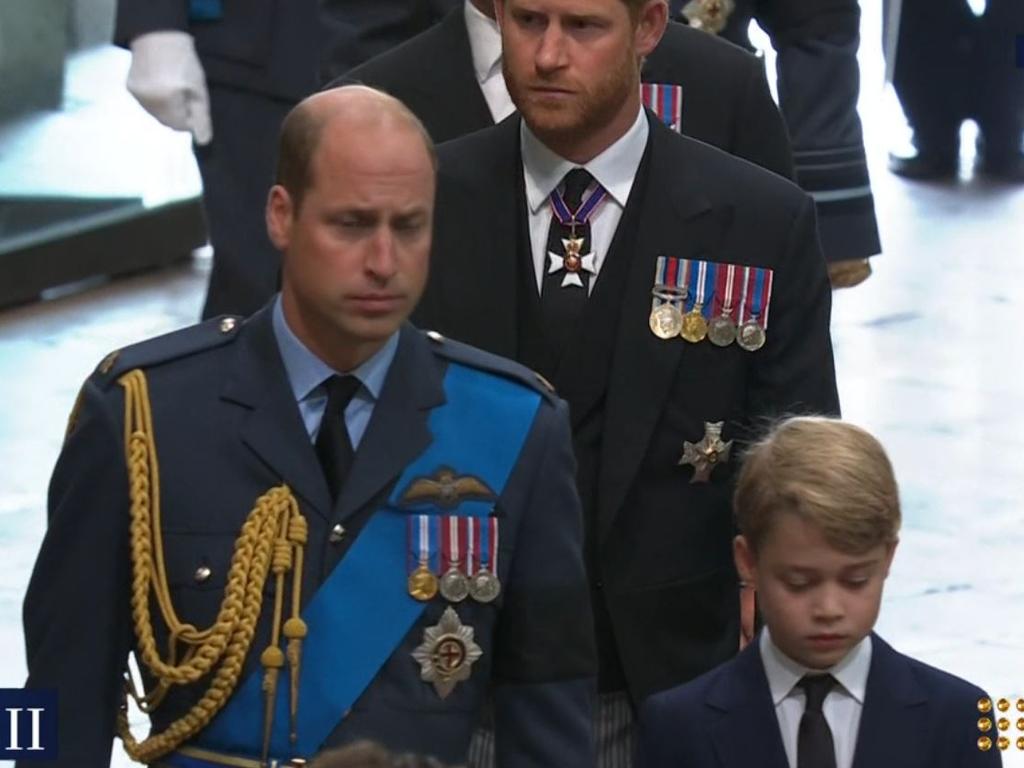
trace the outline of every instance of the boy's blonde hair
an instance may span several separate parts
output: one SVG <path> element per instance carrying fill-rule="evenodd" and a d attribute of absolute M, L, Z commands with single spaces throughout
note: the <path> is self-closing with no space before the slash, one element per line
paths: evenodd
<path fill-rule="evenodd" d="M 777 424 L 765 438 L 749 449 L 738 477 L 734 500 L 737 523 L 753 552 L 757 554 L 780 512 L 790 512 L 820 527 L 827 542 L 838 550 L 850 554 L 861 554 L 881 544 L 893 544 L 897 539 L 901 518 L 898 489 L 891 463 L 879 441 L 863 429 L 837 419 L 821 417 L 791 417 Z"/>

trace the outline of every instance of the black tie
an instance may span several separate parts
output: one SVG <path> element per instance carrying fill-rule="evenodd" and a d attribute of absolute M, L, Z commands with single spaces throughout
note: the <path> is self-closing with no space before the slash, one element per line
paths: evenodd
<path fill-rule="evenodd" d="M 806 706 L 799 725 L 797 752 L 797 768 L 836 768 L 835 748 L 831 731 L 822 710 L 822 705 L 828 693 L 837 682 L 831 675 L 810 675 L 802 678 L 798 684 L 806 692 Z"/>
<path fill-rule="evenodd" d="M 340 489 L 351 467 L 354 452 L 343 413 L 361 384 L 358 378 L 350 375 L 342 376 L 335 375 L 326 380 L 324 384 L 328 393 L 327 402 L 315 444 L 316 452 L 321 464 L 333 502 L 337 500 Z"/>
<path fill-rule="evenodd" d="M 564 268 L 552 273 L 550 269 L 552 261 L 547 252 L 562 256 L 567 252 L 563 242 L 572 236 L 573 228 L 560 222 L 553 214 L 549 231 L 541 293 L 541 305 L 547 337 L 556 353 L 560 357 L 573 333 L 585 305 L 588 294 L 590 275 L 583 269 L 576 273 L 582 281 L 582 286 L 562 284 L 568 273 Z M 570 211 L 575 212 L 580 208 L 584 192 L 594 179 L 584 168 L 575 168 L 566 174 L 562 187 L 562 197 Z M 581 254 L 589 254 L 591 245 L 590 223 L 577 223 L 575 227 L 575 237 L 583 239 Z"/>

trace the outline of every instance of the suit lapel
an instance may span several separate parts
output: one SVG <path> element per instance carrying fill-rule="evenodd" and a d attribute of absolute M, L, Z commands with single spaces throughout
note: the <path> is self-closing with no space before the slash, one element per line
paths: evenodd
<path fill-rule="evenodd" d="M 245 322 L 232 370 L 227 378 L 221 397 L 246 409 L 239 426 L 240 438 L 254 453 L 317 513 L 326 519 L 330 511 L 329 492 L 313 447 L 303 423 L 281 359 L 273 332 L 271 307 L 269 305 Z"/>
<path fill-rule="evenodd" d="M 366 431 L 357 449 L 349 477 L 341 491 L 334 519 L 344 521 L 373 499 L 382 489 L 395 479 L 408 464 L 428 446 L 432 438 L 427 423 L 430 409 L 444 402 L 442 371 L 420 332 L 408 324 L 402 330 L 398 347 Z"/>
<path fill-rule="evenodd" d="M 460 217 L 456 222 L 446 219 L 444 226 L 453 230 L 442 235 L 440 242 L 451 243 L 451 252 L 432 254 L 436 275 L 440 277 L 444 316 L 455 319 L 449 326 L 459 331 L 454 334 L 461 340 L 505 357 L 515 358 L 517 353 L 517 268 L 521 221 L 525 218 L 522 170 L 519 149 L 519 117 L 512 116 L 490 131 L 485 149 L 461 160 L 460 166 L 445 182 L 444 194 L 459 195 L 458 201 L 442 201 L 438 207 L 446 205 Z M 484 219 L 480 211 L 491 212 Z"/>
<path fill-rule="evenodd" d="M 920 748 L 926 738 L 927 698 L 904 658 L 876 635 L 872 633 L 872 657 L 852 768 L 873 768 L 880 765 L 892 765 L 904 768 L 924 768 L 922 761 L 929 752 Z"/>
<path fill-rule="evenodd" d="M 707 707 L 722 714 L 711 725 L 711 735 L 720 768 L 789 768 L 769 688 L 760 657 L 759 644 L 755 639 L 735 660 L 724 667 L 715 684 L 708 692 L 705 701 Z"/>
<path fill-rule="evenodd" d="M 442 92 L 446 92 L 451 102 L 460 104 L 462 108 L 452 111 L 452 136 L 461 136 L 494 124 L 493 118 L 476 77 L 470 42 L 463 9 L 461 5 L 450 14 L 438 25 L 448 44 L 445 49 L 450 51 L 451 68 L 441 80 Z"/>
<path fill-rule="evenodd" d="M 600 538 L 605 537 L 638 469 L 667 398 L 670 386 L 679 365 L 685 362 L 687 344 L 682 339 L 662 340 L 651 334 L 648 323 L 657 256 L 710 259 L 721 252 L 721 244 L 733 212 L 727 207 L 713 208 L 701 189 L 701 180 L 687 163 L 687 143 L 648 113 L 651 129 L 650 172 L 637 239 L 631 258 L 609 382 L 605 432 L 602 451 L 598 516 Z"/>

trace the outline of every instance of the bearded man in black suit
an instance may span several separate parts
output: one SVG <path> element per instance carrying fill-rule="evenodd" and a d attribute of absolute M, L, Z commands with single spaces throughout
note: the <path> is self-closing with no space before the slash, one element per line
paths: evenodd
<path fill-rule="evenodd" d="M 740 632 L 738 585 L 731 559 L 732 522 L 730 503 L 736 452 L 763 422 L 786 412 L 838 412 L 829 325 L 831 295 L 811 198 L 785 179 L 673 131 L 640 105 L 640 64 L 659 44 L 668 19 L 665 0 L 504 0 L 496 5 L 502 33 L 504 80 L 521 116 L 441 146 L 432 271 L 417 317 L 421 324 L 528 364 L 550 380 L 570 405 L 600 662 L 601 705 L 597 725 L 602 767 L 630 764 L 633 708 L 651 694 L 695 677 L 736 654 Z"/>

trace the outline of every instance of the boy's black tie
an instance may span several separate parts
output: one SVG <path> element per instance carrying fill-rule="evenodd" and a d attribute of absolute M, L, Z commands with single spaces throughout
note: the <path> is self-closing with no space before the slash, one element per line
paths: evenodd
<path fill-rule="evenodd" d="M 323 470 L 331 495 L 332 503 L 336 502 L 342 485 L 351 467 L 354 453 L 344 416 L 345 409 L 361 385 L 359 378 L 350 375 L 342 376 L 334 375 L 324 383 L 329 395 L 315 444 L 315 449 Z"/>
<path fill-rule="evenodd" d="M 828 693 L 837 682 L 831 675 L 809 675 L 802 678 L 798 684 L 806 692 L 806 706 L 799 725 L 797 748 L 797 768 L 836 768 L 835 748 L 832 733 L 822 711 L 822 705 Z"/>

